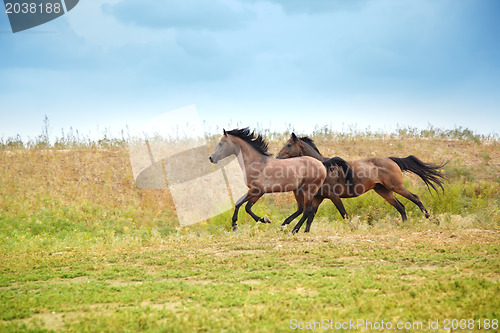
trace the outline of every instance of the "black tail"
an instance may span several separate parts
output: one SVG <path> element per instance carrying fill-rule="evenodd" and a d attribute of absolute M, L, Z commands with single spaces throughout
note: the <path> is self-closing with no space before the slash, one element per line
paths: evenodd
<path fill-rule="evenodd" d="M 331 167 L 335 165 L 339 166 L 343 171 L 345 176 L 346 182 L 348 187 L 353 185 L 353 173 L 352 169 L 348 163 L 343 159 L 339 157 L 334 157 L 324 162 L 323 163 L 328 171 L 330 167 Z"/>
<path fill-rule="evenodd" d="M 402 171 L 408 171 L 413 173 L 419 176 L 425 183 L 430 191 L 430 186 L 438 193 L 436 186 L 440 186 L 444 194 L 443 183 L 446 179 L 442 172 L 438 170 L 442 168 L 448 163 L 435 164 L 431 163 L 426 163 L 420 160 L 416 157 L 412 155 L 405 158 L 388 157 L 397 164 Z"/>

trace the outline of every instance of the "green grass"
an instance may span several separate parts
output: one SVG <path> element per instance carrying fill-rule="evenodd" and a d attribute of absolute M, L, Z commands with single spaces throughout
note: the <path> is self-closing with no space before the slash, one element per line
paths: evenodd
<path fill-rule="evenodd" d="M 302 323 L 327 321 L 340 322 L 361 319 L 373 322 L 423 322 L 423 331 L 437 332 L 428 328 L 429 321 L 440 321 L 440 332 L 444 332 L 443 319 L 500 320 L 500 224 L 498 168 L 499 152 L 495 139 L 480 137 L 466 130 L 444 131 L 431 128 L 426 132 L 418 133 L 410 129 L 392 137 L 359 133 L 340 135 L 321 128 L 314 138 L 325 154 L 356 158 L 372 154 L 401 156 L 413 153 L 427 161 L 451 160 L 444 170 L 449 180 L 445 185 L 445 194 L 430 193 L 418 178 L 405 176 L 405 186 L 419 195 L 432 216 L 426 220 L 414 204 L 399 196 L 407 210 L 409 220 L 403 223 L 395 209 L 372 191 L 357 198 L 343 200 L 351 220 L 344 221 L 332 203 L 325 201 L 321 206 L 309 234 L 278 231 L 281 221 L 294 210 L 295 203 L 291 194 L 266 195 L 253 208 L 259 216 L 268 216 L 273 224 L 257 224 L 240 209 L 238 233 L 230 232 L 231 211 L 186 228 L 179 228 L 168 191 L 141 190 L 134 185 L 126 151 L 118 140 L 89 144 L 67 138 L 58 142 L 70 151 L 60 151 L 46 142 L 5 141 L 0 152 L 0 332 L 188 332 L 192 331 L 261 332 L 290 331 L 292 318 Z M 276 151 L 283 144 L 286 134 L 272 134 L 271 150 Z"/>
<path fill-rule="evenodd" d="M 445 230 L 433 225 L 427 231 L 415 231 L 423 227 L 405 226 L 382 230 L 374 228 L 368 231 L 342 232 L 330 224 L 319 221 L 314 234 L 294 236 L 277 231 L 276 226 L 258 226 L 243 223 L 238 233 L 220 231 L 216 234 L 201 230 L 200 235 L 185 231 L 150 241 L 144 246 L 134 238 L 114 244 L 98 244 L 84 248 L 60 248 L 58 252 L 32 251 L 2 255 L 1 294 L 0 310 L 2 331 L 17 331 L 31 328 L 97 332 L 108 331 L 189 331 L 201 329 L 211 331 L 288 331 L 293 318 L 303 321 L 320 321 L 325 318 L 340 321 L 361 318 L 372 321 L 423 321 L 448 318 L 498 318 L 500 305 L 498 280 L 499 262 L 498 231 L 478 230 Z"/>

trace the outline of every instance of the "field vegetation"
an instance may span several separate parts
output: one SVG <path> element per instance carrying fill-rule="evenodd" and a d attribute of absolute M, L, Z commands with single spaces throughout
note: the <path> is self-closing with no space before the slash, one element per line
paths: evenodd
<path fill-rule="evenodd" d="M 349 321 L 423 323 L 421 331 L 430 331 L 429 322 L 439 320 L 439 331 L 445 332 L 444 319 L 473 320 L 475 326 L 471 330 L 478 330 L 478 324 L 500 319 L 500 152 L 497 136 L 480 136 L 467 129 L 443 130 L 431 127 L 425 130 L 406 128 L 391 134 L 353 131 L 341 133 L 319 127 L 311 136 L 324 156 L 340 156 L 348 160 L 377 156 L 405 157 L 412 154 L 427 162 L 449 161 L 443 170 L 448 179 L 444 194 L 429 193 L 420 178 L 405 175 L 405 186 L 419 195 L 432 216 L 426 220 L 418 208 L 406 199 L 398 197 L 407 209 L 409 220 L 403 224 L 397 211 L 372 191 L 357 198 L 343 200 L 351 219 L 345 222 L 330 201 L 322 204 L 309 234 L 278 231 L 280 224 L 296 207 L 292 194 L 265 195 L 254 207 L 256 214 L 270 217 L 272 224 L 257 224 L 240 209 L 238 233 L 230 232 L 231 211 L 189 227 L 180 228 L 169 190 L 145 190 L 135 186 L 125 139 L 90 140 L 70 131 L 51 142 L 46 132 L 33 140 L 23 141 L 20 137 L 0 140 L 0 332 L 36 332 L 57 331 L 80 332 L 187 332 L 196 331 L 259 332 L 290 331 L 294 322 Z M 276 154 L 291 133 L 262 132 L 270 141 L 270 151 Z M 220 135 L 207 135 L 208 140 L 217 141 Z M 373 331 L 362 325 L 358 331 Z"/>

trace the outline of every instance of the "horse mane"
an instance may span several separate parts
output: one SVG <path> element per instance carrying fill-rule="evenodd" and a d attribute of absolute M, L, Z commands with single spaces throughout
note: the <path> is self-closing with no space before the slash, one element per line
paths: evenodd
<path fill-rule="evenodd" d="M 317 152 L 321 155 L 320 151 L 319 150 L 315 144 L 313 140 L 306 136 L 298 138 L 310 146 Z"/>
<path fill-rule="evenodd" d="M 257 134 L 253 131 L 252 131 L 248 127 L 240 129 L 234 129 L 226 132 L 226 134 L 232 135 L 237 137 L 243 140 L 252 146 L 256 150 L 260 153 L 266 156 L 272 156 L 268 151 L 268 143 L 261 134 Z"/>

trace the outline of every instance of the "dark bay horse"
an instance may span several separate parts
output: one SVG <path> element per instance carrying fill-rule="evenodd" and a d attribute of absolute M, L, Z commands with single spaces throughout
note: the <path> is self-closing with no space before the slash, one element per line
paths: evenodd
<path fill-rule="evenodd" d="M 313 199 L 313 207 L 314 213 L 325 198 L 329 198 L 335 205 L 344 219 L 349 218 L 340 198 L 351 198 L 356 197 L 372 189 L 400 212 L 403 221 L 407 221 L 405 206 L 394 196 L 394 192 L 399 194 L 416 204 L 428 219 L 430 215 L 417 195 L 410 192 L 403 186 L 402 177 L 402 171 L 407 171 L 417 175 L 425 182 L 430 192 L 430 187 L 438 193 L 437 186 L 444 191 L 443 184 L 445 178 L 440 170 L 446 163 L 437 164 L 425 163 L 411 155 L 405 158 L 390 157 L 386 158 L 370 158 L 347 162 L 349 170 L 343 168 L 330 170 L 324 184 Z M 279 160 L 301 156 L 310 156 L 322 161 L 329 160 L 320 153 L 313 140 L 307 137 L 297 137 L 293 132 L 291 137 L 276 156 Z M 302 209 L 299 205 L 298 212 Z M 342 160 L 338 156 L 336 159 Z"/>
<path fill-rule="evenodd" d="M 245 207 L 246 212 L 257 222 L 269 222 L 253 213 L 251 207 L 266 193 L 293 191 L 298 201 L 298 205 L 305 208 L 301 218 L 292 231 L 296 233 L 307 218 L 306 231 L 309 231 L 315 212 L 312 207 L 312 200 L 315 194 L 321 187 L 326 177 L 327 171 L 324 164 L 320 161 L 309 156 L 299 157 L 283 160 L 278 160 L 271 157 L 268 151 L 268 145 L 261 135 L 257 135 L 247 128 L 224 131 L 216 149 L 209 159 L 212 163 L 216 163 L 220 160 L 231 155 L 236 156 L 244 175 L 246 184 L 249 190 L 235 204 L 235 209 L 232 219 L 232 230 L 237 231 L 237 221 L 239 208 L 243 203 L 248 202 Z M 300 214 L 300 213 L 291 218 L 288 223 Z"/>

